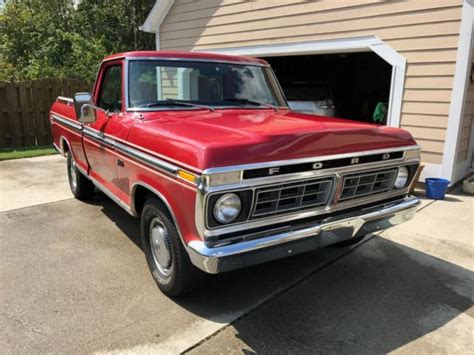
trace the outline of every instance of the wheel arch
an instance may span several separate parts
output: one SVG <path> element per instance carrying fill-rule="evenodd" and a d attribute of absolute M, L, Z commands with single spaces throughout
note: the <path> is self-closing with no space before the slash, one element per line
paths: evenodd
<path fill-rule="evenodd" d="M 71 146 L 67 138 L 63 136 L 61 136 L 59 140 L 61 153 L 64 157 L 68 151 L 70 151 L 71 147 L 70 149 Z"/>
<path fill-rule="evenodd" d="M 170 204 L 164 195 L 157 190 L 151 186 L 143 182 L 137 182 L 132 186 L 131 193 L 131 197 L 130 201 L 131 207 L 131 211 L 133 215 L 139 217 L 143 209 L 147 197 L 154 197 L 158 198 L 171 217 L 175 225 L 181 240 L 184 246 L 186 246 L 181 231 L 178 221 L 176 217 Z"/>

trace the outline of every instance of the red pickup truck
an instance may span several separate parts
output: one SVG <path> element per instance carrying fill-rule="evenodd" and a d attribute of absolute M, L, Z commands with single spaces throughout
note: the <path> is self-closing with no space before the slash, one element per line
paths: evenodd
<path fill-rule="evenodd" d="M 70 187 L 76 199 L 85 199 L 98 188 L 132 215 L 141 218 L 142 245 L 151 271 L 160 289 L 170 296 L 177 296 L 197 285 L 205 274 L 223 272 L 285 257 L 332 244 L 346 245 L 357 242 L 367 234 L 412 219 L 420 201 L 409 194 L 409 187 L 419 164 L 419 147 L 409 133 L 401 129 L 346 120 L 292 112 L 268 63 L 256 58 L 200 53 L 146 51 L 122 53 L 104 58 L 92 93 L 78 93 L 72 98 L 59 97 L 51 107 L 50 118 L 55 147 L 67 158 Z"/>

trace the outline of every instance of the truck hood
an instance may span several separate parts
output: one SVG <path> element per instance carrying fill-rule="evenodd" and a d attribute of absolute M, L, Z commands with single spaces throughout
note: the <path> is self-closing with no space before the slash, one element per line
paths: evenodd
<path fill-rule="evenodd" d="M 198 110 L 150 112 L 143 113 L 143 118 L 134 125 L 130 132 L 128 140 L 132 143 L 153 152 L 165 159 L 183 164 L 197 171 L 217 167 L 330 155 L 413 145 L 416 144 L 411 135 L 402 129 L 335 118 L 296 113 L 288 110 L 254 109 L 222 109 L 214 112 Z"/>

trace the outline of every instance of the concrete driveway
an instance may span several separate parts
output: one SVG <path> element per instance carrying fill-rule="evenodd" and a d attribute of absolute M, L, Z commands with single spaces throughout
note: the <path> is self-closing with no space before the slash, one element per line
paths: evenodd
<path fill-rule="evenodd" d="M 472 308 L 473 290 L 473 197 L 451 194 L 446 201 L 425 201 L 415 220 L 382 233 L 380 237 L 370 237 L 352 249 L 328 248 L 267 264 L 209 278 L 201 290 L 178 301 L 171 300 L 160 293 L 148 271 L 139 240 L 139 223 L 99 192 L 87 203 L 71 199 L 65 175 L 65 159 L 57 156 L 36 164 L 41 158 L 10 162 L 0 162 L 0 195 L 5 211 L 0 213 L 0 302 L 0 347 L 3 353 L 178 353 L 182 352 L 205 353 L 370 353 L 405 352 L 466 353 L 473 345 L 474 313 Z M 31 206 L 15 205 L 6 200 L 30 201 Z M 14 193 L 9 186 L 18 174 L 19 185 Z M 56 203 L 47 186 L 55 186 Z M 25 190 L 30 198 L 25 200 Z"/>

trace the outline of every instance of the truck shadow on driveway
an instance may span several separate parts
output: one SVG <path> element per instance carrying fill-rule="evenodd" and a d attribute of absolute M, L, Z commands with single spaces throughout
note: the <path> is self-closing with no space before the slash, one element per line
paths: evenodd
<path fill-rule="evenodd" d="M 173 301 L 180 306 L 200 317 L 223 324 L 231 322 L 232 326 L 202 344 L 203 352 L 216 351 L 225 353 L 235 349 L 230 346 L 241 346 L 243 352 L 272 353 L 288 353 L 288 351 L 302 353 L 329 352 L 347 353 L 362 352 L 387 353 L 443 327 L 472 307 L 474 274 L 467 269 L 387 239 L 378 237 L 370 237 L 354 248 L 326 248 L 250 268 L 209 277 L 205 285 L 193 293 Z M 98 197 L 93 203 L 103 205 L 102 211 L 137 247 L 141 248 L 139 222 L 104 197 Z M 430 335 L 435 350 L 442 345 L 449 349 L 442 331 L 438 336 Z M 471 324 L 455 331 L 459 338 L 469 341 Z M 458 318 L 460 323 L 467 321 L 471 317 L 464 315 Z M 461 247 L 456 253 L 470 254 Z"/>

